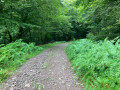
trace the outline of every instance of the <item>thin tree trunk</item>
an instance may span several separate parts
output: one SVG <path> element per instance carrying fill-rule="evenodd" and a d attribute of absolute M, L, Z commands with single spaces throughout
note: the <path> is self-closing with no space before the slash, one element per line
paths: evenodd
<path fill-rule="evenodd" d="M 9 40 L 10 44 L 13 40 L 11 35 L 9 31 L 8 30 Z"/>

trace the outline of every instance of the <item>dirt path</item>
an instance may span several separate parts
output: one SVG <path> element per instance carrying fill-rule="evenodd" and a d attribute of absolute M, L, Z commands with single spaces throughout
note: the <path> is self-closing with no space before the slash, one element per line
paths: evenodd
<path fill-rule="evenodd" d="M 35 57 L 30 59 L 29 62 L 25 63 L 16 73 L 14 76 L 10 77 L 6 82 L 2 84 L 2 88 L 0 90 L 83 90 L 80 85 L 82 85 L 76 80 L 76 76 L 73 73 L 70 67 L 70 64 L 68 60 L 66 55 L 65 54 L 64 50 L 67 44 L 61 44 L 56 46 L 55 46 L 47 50 Z"/>

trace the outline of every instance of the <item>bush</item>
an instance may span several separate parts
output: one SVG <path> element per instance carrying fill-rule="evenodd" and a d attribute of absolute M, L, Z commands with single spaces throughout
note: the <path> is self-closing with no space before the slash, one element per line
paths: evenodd
<path fill-rule="evenodd" d="M 69 58 L 72 63 L 72 66 L 73 68 L 77 74 L 80 79 L 81 77 L 81 81 L 85 82 L 86 88 L 88 90 L 119 90 L 120 88 L 120 43 L 119 45 L 120 40 L 119 40 L 114 44 L 113 45 L 114 41 L 108 41 L 106 38 L 104 41 L 94 42 L 90 40 L 85 39 L 81 39 L 83 40 L 76 41 L 71 44 L 67 46 L 66 51 L 67 54 Z"/>
<path fill-rule="evenodd" d="M 15 70 L 15 69 L 21 65 L 22 65 L 23 61 L 24 62 L 32 56 L 36 54 L 42 50 L 44 49 L 41 47 L 36 46 L 32 43 L 28 44 L 23 42 L 20 40 L 17 41 L 9 44 L 8 44 L 5 46 L 0 48 L 0 82 L 1 82 L 5 79 L 10 75 L 9 71 Z"/>

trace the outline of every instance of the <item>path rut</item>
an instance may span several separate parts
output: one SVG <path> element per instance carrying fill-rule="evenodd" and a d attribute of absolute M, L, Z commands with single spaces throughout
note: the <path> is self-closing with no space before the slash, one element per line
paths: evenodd
<path fill-rule="evenodd" d="M 7 81 L 2 84 L 2 88 L 0 90 L 84 90 L 80 83 L 81 82 L 78 82 L 76 77 L 74 73 L 73 73 L 71 69 L 69 60 L 68 60 L 66 55 L 65 52 L 65 47 L 69 44 L 65 43 L 53 47 L 47 50 L 46 50 L 40 54 L 33 58 L 32 58 L 26 63 L 18 69 L 14 75 L 10 77 Z"/>

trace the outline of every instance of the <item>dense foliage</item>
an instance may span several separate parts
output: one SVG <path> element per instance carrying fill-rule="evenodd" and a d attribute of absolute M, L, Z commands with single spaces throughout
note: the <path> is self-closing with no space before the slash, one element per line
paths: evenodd
<path fill-rule="evenodd" d="M 29 42 L 35 42 L 36 44 L 40 44 L 50 42 L 64 40 L 68 41 L 69 40 L 77 39 L 81 38 L 85 38 L 87 33 L 87 37 L 94 40 L 99 40 L 103 39 L 107 37 L 110 39 L 112 39 L 118 36 L 119 36 L 120 16 L 119 18 L 120 8 L 120 4 L 119 0 L 1 0 L 0 3 L 0 44 L 4 43 L 5 44 L 15 41 L 19 39 L 24 39 L 22 40 L 28 43 Z"/>
<path fill-rule="evenodd" d="M 94 42 L 90 40 L 85 39 L 81 39 L 81 40 L 76 41 L 71 44 L 68 47 L 67 45 L 66 51 L 69 58 L 72 63 L 72 66 L 75 71 L 80 79 L 81 79 L 81 81 L 85 82 L 86 89 L 89 90 L 119 90 L 120 88 L 120 55 L 120 43 L 119 45 L 120 40 L 119 40 L 114 44 L 113 45 L 114 41 L 109 41 L 106 39 L 103 41 L 98 42 Z"/>
<path fill-rule="evenodd" d="M 88 38 L 95 40 L 103 40 L 107 37 L 110 39 L 112 39 L 118 36 L 119 36 L 120 22 L 120 16 L 119 18 L 120 10 L 120 1 L 118 0 L 1 0 L 0 3 L 0 44 L 7 44 L 11 42 L 15 41 L 19 39 L 24 39 L 22 40 L 28 43 L 30 42 L 34 42 L 37 44 L 41 44 L 56 41 L 66 40 L 66 41 L 75 39 L 84 38 L 86 37 L 86 33 Z"/>
<path fill-rule="evenodd" d="M 74 5 L 78 11 L 79 12 L 79 16 L 76 16 L 78 19 L 79 24 L 77 24 L 81 26 L 79 27 L 83 27 L 83 30 L 88 30 L 89 35 L 88 33 L 87 37 L 94 40 L 104 40 L 107 36 L 109 40 L 110 39 L 113 39 L 118 36 L 119 36 L 120 32 L 119 33 L 120 27 L 120 15 L 119 17 L 120 11 L 120 1 L 118 0 L 76 0 L 76 1 Z M 80 28 L 79 30 L 81 30 Z"/>
<path fill-rule="evenodd" d="M 23 41 L 28 42 L 34 42 L 37 44 L 46 43 L 51 41 L 62 40 L 70 40 L 71 38 L 70 34 L 72 35 L 73 32 L 69 29 L 72 27 L 69 21 L 69 17 L 64 15 L 66 14 L 65 13 L 63 9 L 62 4 L 60 1 L 61 0 L 3 0 L 1 1 L 0 2 L 0 43 L 2 43 L 6 44 L 14 41 L 18 39 L 23 39 Z M 66 36 L 66 38 L 65 38 L 62 36 Z"/>
<path fill-rule="evenodd" d="M 11 73 L 11 71 L 15 70 L 16 68 L 22 65 L 22 63 L 29 59 L 31 56 L 35 55 L 39 52 L 43 50 L 43 49 L 42 47 L 34 46 L 34 45 L 33 43 L 29 44 L 27 44 L 23 42 L 22 43 L 20 39 L 19 41 L 17 41 L 13 43 L 8 44 L 5 46 L 1 48 L 0 49 L 0 82 L 1 82 L 8 77 Z"/>

